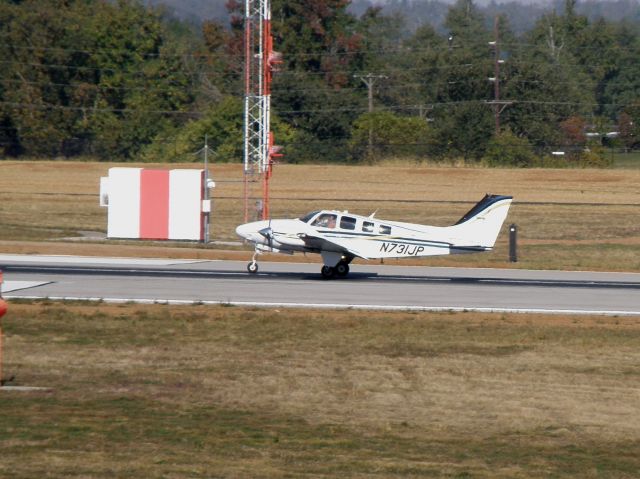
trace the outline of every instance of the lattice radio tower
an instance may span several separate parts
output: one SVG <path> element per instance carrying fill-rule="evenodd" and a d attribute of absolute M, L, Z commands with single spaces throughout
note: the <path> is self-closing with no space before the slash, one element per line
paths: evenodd
<path fill-rule="evenodd" d="M 261 207 L 256 208 L 262 219 L 269 219 L 269 181 L 271 176 L 274 157 L 280 156 L 278 147 L 274 145 L 273 134 L 270 130 L 270 100 L 272 75 L 282 60 L 281 54 L 273 51 L 273 40 L 271 34 L 271 0 L 245 0 L 245 91 L 244 114 L 244 216 L 245 222 L 249 221 L 251 204 L 254 200 Z"/>

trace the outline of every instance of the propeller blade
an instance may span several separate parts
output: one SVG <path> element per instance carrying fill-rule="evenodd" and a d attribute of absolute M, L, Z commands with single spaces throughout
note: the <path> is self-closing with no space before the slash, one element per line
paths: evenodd
<path fill-rule="evenodd" d="M 269 220 L 269 226 L 258 231 L 258 233 L 267 239 L 267 244 L 270 249 L 273 249 L 273 232 L 271 228 L 271 220 Z"/>

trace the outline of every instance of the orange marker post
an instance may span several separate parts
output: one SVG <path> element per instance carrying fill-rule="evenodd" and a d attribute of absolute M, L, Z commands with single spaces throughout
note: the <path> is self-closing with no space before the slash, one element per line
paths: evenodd
<path fill-rule="evenodd" d="M 2 298 L 2 285 L 3 279 L 2 272 L 0 269 L 0 387 L 2 384 L 2 372 L 3 374 L 2 365 L 2 345 L 3 341 L 2 334 L 2 321 L 1 319 L 7 311 L 7 304 Z"/>

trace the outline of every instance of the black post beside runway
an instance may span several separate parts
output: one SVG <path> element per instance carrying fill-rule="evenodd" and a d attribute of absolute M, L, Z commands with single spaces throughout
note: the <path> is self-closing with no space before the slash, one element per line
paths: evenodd
<path fill-rule="evenodd" d="M 517 229 L 518 229 L 516 224 L 511 224 L 509 228 L 509 258 L 510 262 L 518 262 L 517 255 Z"/>

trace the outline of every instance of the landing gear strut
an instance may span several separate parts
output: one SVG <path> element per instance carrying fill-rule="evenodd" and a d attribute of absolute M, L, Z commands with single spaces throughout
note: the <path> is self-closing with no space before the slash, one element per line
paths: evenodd
<path fill-rule="evenodd" d="M 256 250 L 252 258 L 251 262 L 248 263 L 247 267 L 247 271 L 251 274 L 256 274 L 258 271 L 258 264 L 256 260 L 256 256 L 260 253 Z"/>

